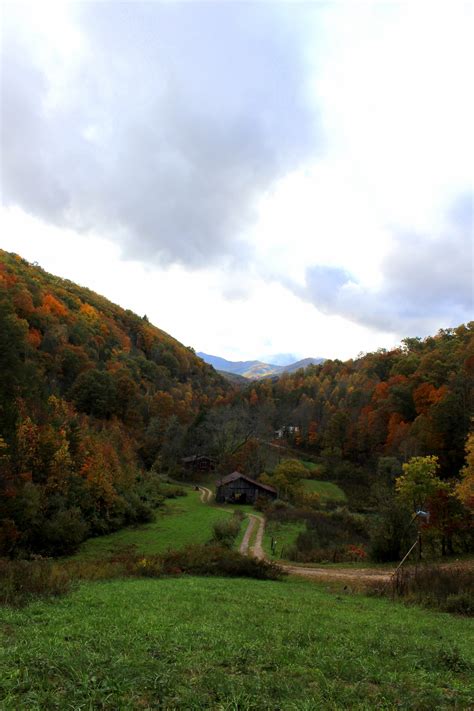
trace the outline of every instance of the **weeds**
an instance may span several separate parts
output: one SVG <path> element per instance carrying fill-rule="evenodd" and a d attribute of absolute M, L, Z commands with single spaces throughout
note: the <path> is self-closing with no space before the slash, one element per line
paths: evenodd
<path fill-rule="evenodd" d="M 237 511 L 229 518 L 216 521 L 213 526 L 213 531 L 212 542 L 228 548 L 232 548 L 239 533 L 241 527 L 243 516 L 241 512 Z"/>
<path fill-rule="evenodd" d="M 73 580 L 66 570 L 59 564 L 48 559 L 41 559 L 30 561 L 13 561 L 0 559 L 0 603 L 15 606 L 20 606 L 37 597 L 49 597 L 62 595 L 68 592 L 71 588 Z"/>
<path fill-rule="evenodd" d="M 164 554 L 147 556 L 128 551 L 116 555 L 107 560 L 68 561 L 56 562 L 48 559 L 23 561 L 0 560 L 0 603 L 12 606 L 22 606 L 35 598 L 44 597 L 52 597 L 66 594 L 78 580 L 108 580 L 131 577 L 144 577 L 153 578 L 186 574 L 191 575 L 229 577 L 244 577 L 265 580 L 280 580 L 285 574 L 276 564 L 244 556 L 221 545 L 191 545 L 179 551 L 170 551 Z"/>
<path fill-rule="evenodd" d="M 413 603 L 442 611 L 470 616 L 474 616 L 474 570 L 461 566 L 445 568 L 434 565 L 425 565 L 412 568 L 401 568 L 390 583 L 372 585 L 368 592 L 375 594 L 397 598 L 409 603 Z"/>

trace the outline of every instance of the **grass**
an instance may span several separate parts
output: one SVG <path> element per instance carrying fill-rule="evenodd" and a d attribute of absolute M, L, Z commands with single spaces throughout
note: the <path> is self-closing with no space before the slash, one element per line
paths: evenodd
<path fill-rule="evenodd" d="M 202 504 L 200 500 L 200 492 L 190 491 L 186 496 L 167 501 L 165 508 L 157 511 L 156 521 L 137 527 L 123 529 L 108 535 L 90 539 L 82 545 L 76 557 L 80 559 L 107 557 L 126 549 L 133 549 L 135 553 L 151 554 L 160 553 L 170 549 L 179 549 L 191 544 L 205 543 L 212 538 L 213 524 L 228 515 L 219 508 Z"/>
<path fill-rule="evenodd" d="M 303 482 L 306 490 L 310 492 L 319 494 L 322 502 L 326 501 L 347 502 L 347 497 L 343 490 L 336 484 L 331 482 L 312 479 L 308 479 Z"/>
<path fill-rule="evenodd" d="M 468 709 L 474 702 L 472 679 L 474 638 L 472 622 L 443 614 L 399 605 L 383 599 L 331 594 L 309 581 L 262 582 L 254 580 L 186 577 L 155 580 L 131 580 L 82 584 L 74 593 L 53 603 L 36 602 L 21 610 L 2 609 L 0 615 L 0 708 L 4 711 L 56 709 L 157 709 L 246 711 L 251 709 L 297 711 L 350 709 Z"/>
<path fill-rule="evenodd" d="M 263 547 L 266 554 L 270 559 L 288 559 L 288 551 L 294 544 L 299 533 L 306 529 L 305 521 L 287 522 L 283 523 L 271 520 L 266 522 L 265 530 L 263 538 Z M 277 541 L 275 557 L 271 554 L 271 540 L 273 537 Z"/>

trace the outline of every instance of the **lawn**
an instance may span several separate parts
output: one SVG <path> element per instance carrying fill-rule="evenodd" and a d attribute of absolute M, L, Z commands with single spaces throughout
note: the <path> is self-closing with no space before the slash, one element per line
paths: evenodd
<path fill-rule="evenodd" d="M 119 551 L 133 546 L 136 553 L 151 554 L 158 553 L 171 549 L 178 549 L 190 544 L 207 542 L 212 536 L 213 523 L 229 514 L 215 507 L 203 504 L 200 500 L 200 493 L 190 490 L 185 497 L 167 500 L 164 508 L 157 511 L 156 519 L 154 522 L 136 527 L 129 527 L 108 535 L 90 539 L 81 546 L 77 558 L 94 558 L 107 557 Z"/>
<path fill-rule="evenodd" d="M 56 709 L 119 709 L 202 710 L 274 710 L 297 711 L 349 709 L 469 709 L 474 703 L 472 681 L 474 638 L 472 621 L 405 606 L 382 599 L 331 593 L 309 581 L 265 582 L 256 580 L 182 577 L 163 579 L 135 579 L 83 584 L 70 595 L 52 602 L 36 602 L 21 611 L 4 608 L 0 611 L 0 707 L 4 711 Z"/>
<path fill-rule="evenodd" d="M 319 494 L 322 502 L 330 500 L 343 503 L 347 502 L 347 498 L 345 493 L 338 485 L 332 482 L 313 479 L 307 479 L 303 482 L 306 489 L 311 492 Z"/>

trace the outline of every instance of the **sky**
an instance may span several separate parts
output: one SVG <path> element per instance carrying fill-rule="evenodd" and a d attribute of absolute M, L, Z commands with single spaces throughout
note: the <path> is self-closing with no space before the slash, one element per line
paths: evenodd
<path fill-rule="evenodd" d="M 474 318 L 473 276 L 474 114 L 471 70 L 474 3 L 452 0 L 281 2 L 198 2 L 3 2 L 1 41 L 1 180 L 0 245 L 53 273 L 75 281 L 148 318 L 188 346 L 233 360 L 291 356 L 348 358 L 380 348 L 391 348 L 408 336 L 425 336 Z"/>

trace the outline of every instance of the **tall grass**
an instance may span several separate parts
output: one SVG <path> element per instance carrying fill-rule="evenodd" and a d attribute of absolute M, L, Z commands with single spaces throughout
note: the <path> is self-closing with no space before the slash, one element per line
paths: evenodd
<path fill-rule="evenodd" d="M 445 567 L 438 565 L 422 565 L 414 567 L 400 568 L 390 582 L 381 584 L 377 583 L 371 586 L 371 592 L 438 610 L 470 616 L 474 616 L 474 569 L 462 565 Z"/>
<path fill-rule="evenodd" d="M 144 555 L 131 552 L 118 553 L 107 560 L 102 559 L 71 559 L 60 562 L 49 560 L 13 561 L 0 558 L 0 603 L 12 606 L 22 606 L 36 598 L 44 598 L 63 595 L 69 592 L 75 583 L 86 580 L 93 581 L 135 577 L 163 577 L 171 575 L 196 575 L 230 577 L 246 577 L 264 580 L 278 580 L 284 576 L 283 570 L 275 564 L 247 557 L 222 545 L 212 544 L 189 546 L 180 550 L 167 552 L 157 555 Z"/>

